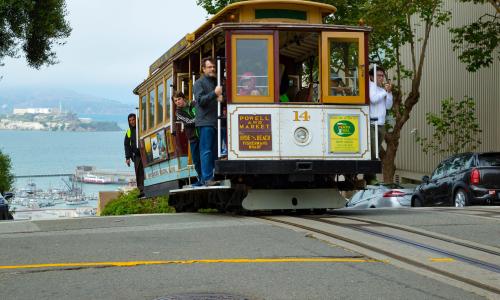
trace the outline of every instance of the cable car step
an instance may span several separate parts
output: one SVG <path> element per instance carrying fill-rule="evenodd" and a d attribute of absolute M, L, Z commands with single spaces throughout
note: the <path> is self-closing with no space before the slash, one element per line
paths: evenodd
<path fill-rule="evenodd" d="M 170 190 L 169 193 L 172 194 L 176 194 L 190 192 L 196 191 L 217 190 L 224 190 L 231 189 L 231 184 L 230 180 L 222 180 L 224 181 L 220 181 L 220 184 L 215 186 L 198 186 L 186 185 L 179 189 Z"/>

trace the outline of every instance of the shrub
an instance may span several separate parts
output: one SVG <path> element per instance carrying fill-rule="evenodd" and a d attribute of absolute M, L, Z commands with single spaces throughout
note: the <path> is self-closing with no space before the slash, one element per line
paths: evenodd
<path fill-rule="evenodd" d="M 142 199 L 138 199 L 139 193 L 138 189 L 135 189 L 127 193 L 122 193 L 118 198 L 111 201 L 107 204 L 101 214 L 102 216 L 117 215 L 140 214 L 159 213 L 174 213 L 176 210 L 168 205 L 168 196 L 157 197 Z"/>

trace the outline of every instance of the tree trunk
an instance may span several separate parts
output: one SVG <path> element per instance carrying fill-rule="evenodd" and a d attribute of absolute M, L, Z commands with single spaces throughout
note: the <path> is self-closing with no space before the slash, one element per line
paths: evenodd
<path fill-rule="evenodd" d="M 396 169 L 395 160 L 399 145 L 399 132 L 394 132 L 394 131 L 386 134 L 386 138 L 387 148 L 384 152 L 384 154 L 381 159 L 382 159 L 383 182 L 387 183 L 391 183 L 394 181 L 394 177 Z M 394 138 L 397 134 L 398 138 Z"/>

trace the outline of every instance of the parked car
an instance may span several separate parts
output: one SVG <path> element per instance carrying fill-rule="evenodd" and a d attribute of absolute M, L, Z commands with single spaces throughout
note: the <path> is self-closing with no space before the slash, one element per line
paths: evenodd
<path fill-rule="evenodd" d="M 442 161 L 434 171 L 431 176 L 424 176 L 422 179 L 423 183 L 417 187 L 411 201 L 413 206 L 449 206 L 462 207 L 474 204 L 489 204 L 500 203 L 500 152 L 490 152 L 486 153 L 467 153 L 454 155 Z"/>
<path fill-rule="evenodd" d="M 357 191 L 346 205 L 349 208 L 357 208 L 361 209 L 368 208 L 409 207 L 411 203 L 411 197 L 413 194 L 414 188 L 405 188 L 397 184 L 391 183 L 393 184 L 385 184 L 369 185 L 363 190 Z"/>
<path fill-rule="evenodd" d="M 11 216 L 9 212 L 9 207 L 7 202 L 5 198 L 3 197 L 1 193 L 0 194 L 0 220 L 6 220 L 11 219 Z M 12 194 L 9 194 L 8 197 L 6 192 L 7 199 L 8 198 L 10 198 Z"/>

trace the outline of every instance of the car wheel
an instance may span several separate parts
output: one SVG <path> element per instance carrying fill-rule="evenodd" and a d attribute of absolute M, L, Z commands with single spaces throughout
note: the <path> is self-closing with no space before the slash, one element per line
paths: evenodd
<path fill-rule="evenodd" d="M 418 197 L 414 197 L 411 202 L 412 203 L 412 207 L 422 207 L 423 205 L 423 204 L 420 198 Z"/>
<path fill-rule="evenodd" d="M 463 189 L 458 189 L 455 194 L 454 199 L 454 206 L 457 207 L 464 207 L 469 205 L 468 197 L 466 193 Z"/>

